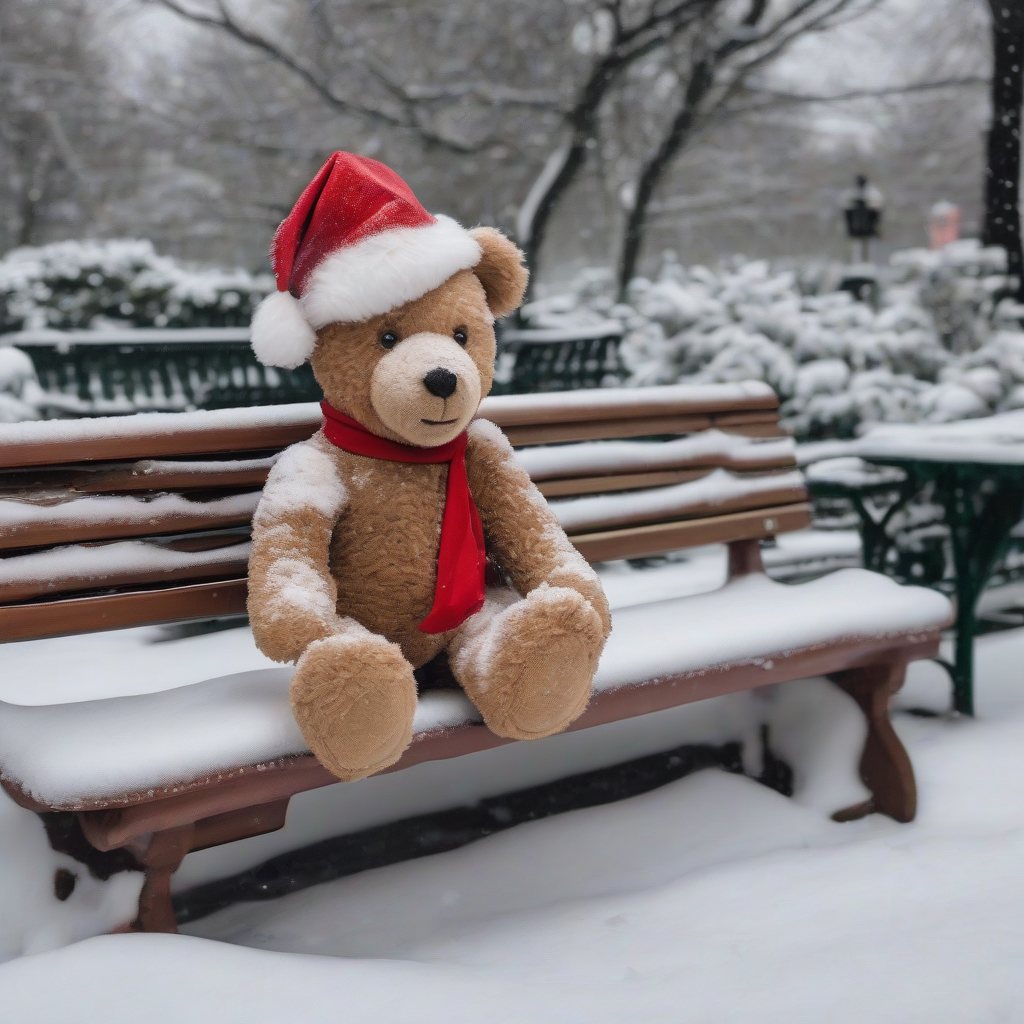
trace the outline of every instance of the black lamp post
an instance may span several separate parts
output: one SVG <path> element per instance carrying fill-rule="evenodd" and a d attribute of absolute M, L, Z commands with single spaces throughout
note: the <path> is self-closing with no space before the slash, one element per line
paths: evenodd
<path fill-rule="evenodd" d="M 882 193 L 870 183 L 865 175 L 857 174 L 855 181 L 855 188 L 849 193 L 844 212 L 848 236 L 852 242 L 854 262 L 867 263 L 869 260 L 871 239 L 880 237 L 880 233 L 884 204 Z"/>
<path fill-rule="evenodd" d="M 855 187 L 848 194 L 843 210 L 848 236 L 851 240 L 852 260 L 840 284 L 840 288 L 848 292 L 856 299 L 877 306 L 879 295 L 877 274 L 870 260 L 870 243 L 872 239 L 880 237 L 884 200 L 881 192 L 869 183 L 866 175 L 858 174 L 855 180 Z"/>

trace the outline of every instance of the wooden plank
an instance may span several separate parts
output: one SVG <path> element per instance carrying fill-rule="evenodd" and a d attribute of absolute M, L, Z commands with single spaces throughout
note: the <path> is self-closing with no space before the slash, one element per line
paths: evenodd
<path fill-rule="evenodd" d="M 536 485 L 542 494 L 547 498 L 601 494 L 652 487 L 665 486 L 699 479 L 715 471 L 712 467 L 697 469 L 675 469 L 652 472 L 623 474 L 611 476 L 567 478 L 537 481 Z"/>
<path fill-rule="evenodd" d="M 167 418 L 181 416 L 181 420 L 172 428 L 142 432 L 130 429 L 132 416 L 123 417 L 123 429 L 119 429 L 119 422 L 93 420 L 74 423 L 103 424 L 105 433 L 78 437 L 59 434 L 51 441 L 41 433 L 39 439 L 7 440 L 0 425 L 0 469 L 92 462 L 108 462 L 187 455 L 226 454 L 255 451 L 278 450 L 311 437 L 321 426 L 322 419 L 318 411 L 293 420 L 263 425 L 213 426 L 192 425 L 185 418 L 196 414 L 160 414 Z M 37 425 L 64 424 L 68 421 L 48 421 Z"/>
<path fill-rule="evenodd" d="M 744 438 L 740 452 L 727 450 L 701 450 L 692 443 L 708 435 L 698 434 L 665 441 L 600 442 L 525 449 L 517 453 L 518 462 L 526 467 L 535 483 L 542 481 L 566 481 L 572 478 L 612 481 L 621 476 L 668 471 L 727 469 L 738 473 L 797 469 L 795 446 L 756 442 Z"/>
<path fill-rule="evenodd" d="M 722 429 L 734 434 L 739 434 L 754 438 L 778 438 L 792 436 L 776 422 L 759 422 L 755 423 L 745 422 L 740 424 L 730 425 L 724 427 L 720 424 L 716 424 L 716 429 Z"/>
<path fill-rule="evenodd" d="M 716 412 L 712 414 L 712 421 L 715 427 L 725 430 L 734 427 L 740 427 L 757 424 L 776 424 L 779 418 L 776 411 L 770 412 L 748 412 L 722 413 Z"/>
<path fill-rule="evenodd" d="M 502 428 L 568 422 L 601 421 L 638 418 L 659 418 L 669 415 L 701 415 L 713 412 L 726 414 L 772 410 L 778 407 L 778 398 L 770 388 L 757 381 L 743 384 L 668 385 L 640 388 L 591 389 L 584 391 L 556 392 L 490 397 L 482 402 L 479 415 L 490 420 Z"/>
<path fill-rule="evenodd" d="M 716 471 L 714 467 L 688 469 L 674 469 L 594 477 L 578 477 L 536 481 L 536 486 L 546 498 L 607 494 L 624 491 L 658 487 L 688 482 L 705 477 Z M 768 477 L 782 475 L 797 468 L 794 462 L 787 467 L 757 471 L 730 471 L 731 475 L 739 478 Z"/>
<path fill-rule="evenodd" d="M 271 802 L 338 782 L 308 753 L 257 764 L 228 769 L 200 779 L 180 781 L 163 792 L 148 790 L 52 805 L 41 804 L 9 778 L 2 786 L 17 803 L 33 811 L 70 810 L 91 815 L 89 835 L 100 849 L 115 849 L 142 835 Z M 870 665 L 902 664 L 936 655 L 941 634 L 933 629 L 897 637 L 857 638 L 786 652 L 765 652 L 766 657 L 740 665 L 720 665 L 596 693 L 584 714 L 568 728 L 570 733 L 716 696 L 803 678 L 830 674 Z M 515 742 L 494 735 L 481 724 L 468 724 L 449 729 L 417 734 L 400 761 L 383 773 L 388 774 L 433 760 L 445 760 Z"/>
<path fill-rule="evenodd" d="M 748 490 L 742 490 L 725 498 L 698 501 L 685 493 L 693 488 L 681 487 L 670 490 L 651 489 L 589 503 L 556 503 L 555 510 L 568 534 L 594 533 L 652 524 L 685 520 L 719 518 L 723 515 L 746 510 L 784 506 L 807 501 L 807 490 L 801 483 L 794 484 L 795 473 L 780 477 L 757 477 Z M 616 511 L 616 503 L 626 506 Z"/>
<path fill-rule="evenodd" d="M 221 536 L 216 537 L 222 542 L 215 547 L 231 547 L 221 555 L 215 554 L 205 561 L 190 560 L 187 553 L 209 549 L 211 545 L 202 546 L 178 547 L 180 565 L 166 564 L 169 560 L 165 555 L 164 564 L 151 567 L 124 568 L 115 555 L 107 564 L 93 564 L 85 574 L 70 572 L 44 577 L 23 569 L 20 578 L 12 578 L 9 570 L 10 560 L 0 560 L 0 606 L 78 592 L 142 586 L 157 583 L 164 585 L 246 576 L 248 564 L 248 547 L 243 545 L 239 550 L 239 537 L 231 537 L 226 543 Z M 81 545 L 60 550 L 72 561 L 74 549 L 94 547 Z M 166 553 L 167 545 L 153 544 L 147 546 Z"/>
<path fill-rule="evenodd" d="M 247 585 L 245 578 L 185 585 L 151 590 L 143 590 L 0 607 L 0 642 L 72 635 L 134 626 L 199 620 L 245 614 Z"/>
<path fill-rule="evenodd" d="M 143 460 L 128 464 L 115 464 L 101 469 L 77 471 L 67 483 L 68 489 L 85 494 L 116 493 L 144 491 L 205 490 L 262 488 L 276 458 L 268 457 L 262 459 L 236 460 L 181 461 L 177 463 L 166 460 Z"/>
<path fill-rule="evenodd" d="M 578 422 L 563 422 L 530 426 L 511 426 L 502 428 L 512 445 L 519 446 L 589 440 L 601 440 L 690 433 L 711 428 L 712 422 L 711 417 L 686 415 L 655 418 L 610 420 Z"/>
<path fill-rule="evenodd" d="M 135 499 L 93 496 L 50 505 L 4 501 L 0 505 L 0 550 L 6 550 L 98 540 L 106 540 L 248 526 L 259 496 L 257 491 L 251 496 L 244 494 L 209 502 L 170 501 L 164 505 Z M 98 502 L 118 502 L 109 512 Z"/>
<path fill-rule="evenodd" d="M 323 418 L 314 402 L 298 405 L 192 413 L 151 414 L 77 421 L 46 421 L 37 423 L 0 425 L 0 469 L 7 468 L 160 458 L 181 455 L 225 454 L 277 450 L 307 438 L 318 430 Z M 489 419 L 515 436 L 531 437 L 526 428 L 554 434 L 553 440 L 641 436 L 636 426 L 623 430 L 606 427 L 580 435 L 580 424 L 607 424 L 615 420 L 649 421 L 648 433 L 670 433 L 680 429 L 670 424 L 689 419 L 704 421 L 715 415 L 723 425 L 741 427 L 774 419 L 779 400 L 763 385 L 747 384 L 748 394 L 732 385 L 678 385 L 633 389 L 613 389 L 486 398 L 477 416 Z M 578 424 L 574 429 L 554 430 L 557 424 Z M 670 423 L 666 430 L 656 426 L 663 419 Z M 524 439 L 513 443 L 543 443 Z"/>
<path fill-rule="evenodd" d="M 810 524 L 810 505 L 805 502 L 778 507 L 762 508 L 713 517 L 647 525 L 569 536 L 570 540 L 585 558 L 592 562 L 652 556 L 683 548 L 738 540 L 766 538 L 781 533 L 807 528 Z"/>
<path fill-rule="evenodd" d="M 0 499 L 11 497 L 22 500 L 71 499 L 81 496 L 96 494 L 197 490 L 210 491 L 261 488 L 278 456 L 274 455 L 241 460 L 230 459 L 142 460 L 131 462 L 85 464 L 0 471 Z"/>

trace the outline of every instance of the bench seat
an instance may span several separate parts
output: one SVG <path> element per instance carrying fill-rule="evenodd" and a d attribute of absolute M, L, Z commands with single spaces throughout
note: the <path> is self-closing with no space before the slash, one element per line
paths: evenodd
<path fill-rule="evenodd" d="M 293 669 L 283 667 L 233 674 L 161 692 L 56 705 L 0 705 L 0 777 L 18 801 L 31 806 L 80 811 L 129 806 L 144 796 L 149 801 L 201 788 L 231 774 L 308 753 L 288 706 L 288 687 Z M 793 664 L 811 660 L 816 650 L 828 650 L 826 670 L 840 671 L 843 649 L 877 653 L 898 640 L 905 646 L 918 633 L 926 640 L 949 621 L 949 601 L 935 591 L 898 585 L 885 577 L 858 569 L 847 569 L 796 587 L 780 584 L 759 573 L 736 577 L 717 591 L 619 609 L 614 614 L 614 628 L 596 675 L 594 705 L 578 726 L 598 724 L 604 705 L 619 692 L 662 683 L 658 705 L 669 706 L 755 685 L 736 670 L 747 665 L 759 676 L 795 679 Z M 501 742 L 479 725 L 478 715 L 459 690 L 429 690 L 422 695 L 414 724 L 415 743 L 399 767 L 431 758 L 427 741 L 459 729 L 476 732 L 483 747 Z M 634 701 L 637 715 L 647 709 L 647 701 Z M 325 772 L 321 785 L 334 781 Z"/>

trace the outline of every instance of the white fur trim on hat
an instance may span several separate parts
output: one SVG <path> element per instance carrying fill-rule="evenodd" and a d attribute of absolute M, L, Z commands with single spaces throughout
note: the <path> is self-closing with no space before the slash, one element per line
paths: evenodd
<path fill-rule="evenodd" d="M 307 321 L 315 328 L 334 322 L 357 322 L 384 313 L 431 291 L 459 271 L 474 267 L 482 257 L 482 250 L 470 233 L 451 218 L 437 214 L 436 222 L 425 226 L 392 228 L 340 249 L 324 259 L 310 275 L 299 301 Z"/>
<path fill-rule="evenodd" d="M 251 345 L 259 361 L 264 365 L 285 368 L 295 368 L 304 363 L 312 354 L 317 340 L 315 332 L 304 316 L 299 301 L 288 292 L 278 291 L 269 295 L 259 304 L 252 318 Z"/>

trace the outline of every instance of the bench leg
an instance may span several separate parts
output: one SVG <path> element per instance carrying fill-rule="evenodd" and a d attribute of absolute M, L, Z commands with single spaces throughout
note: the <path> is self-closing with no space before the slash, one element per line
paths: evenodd
<path fill-rule="evenodd" d="M 137 848 L 133 852 L 145 868 L 145 880 L 139 899 L 139 910 L 137 919 L 133 924 L 133 931 L 177 933 L 177 926 L 170 891 L 170 879 L 186 855 L 191 850 L 195 829 L 194 824 L 180 827 L 154 833 L 145 851 Z"/>
<path fill-rule="evenodd" d="M 892 726 L 888 712 L 890 697 L 902 686 L 906 670 L 906 663 L 892 663 L 861 667 L 829 676 L 837 685 L 854 698 L 864 713 L 868 723 L 868 732 L 860 764 L 860 776 L 873 795 L 868 804 L 838 812 L 834 817 L 838 820 L 848 820 L 876 810 L 901 822 L 909 822 L 915 818 L 917 798 L 913 768 L 908 754 Z"/>
<path fill-rule="evenodd" d="M 727 578 L 731 580 L 737 577 L 757 573 L 763 573 L 764 569 L 759 541 L 755 539 L 733 541 L 728 544 L 728 567 Z"/>

